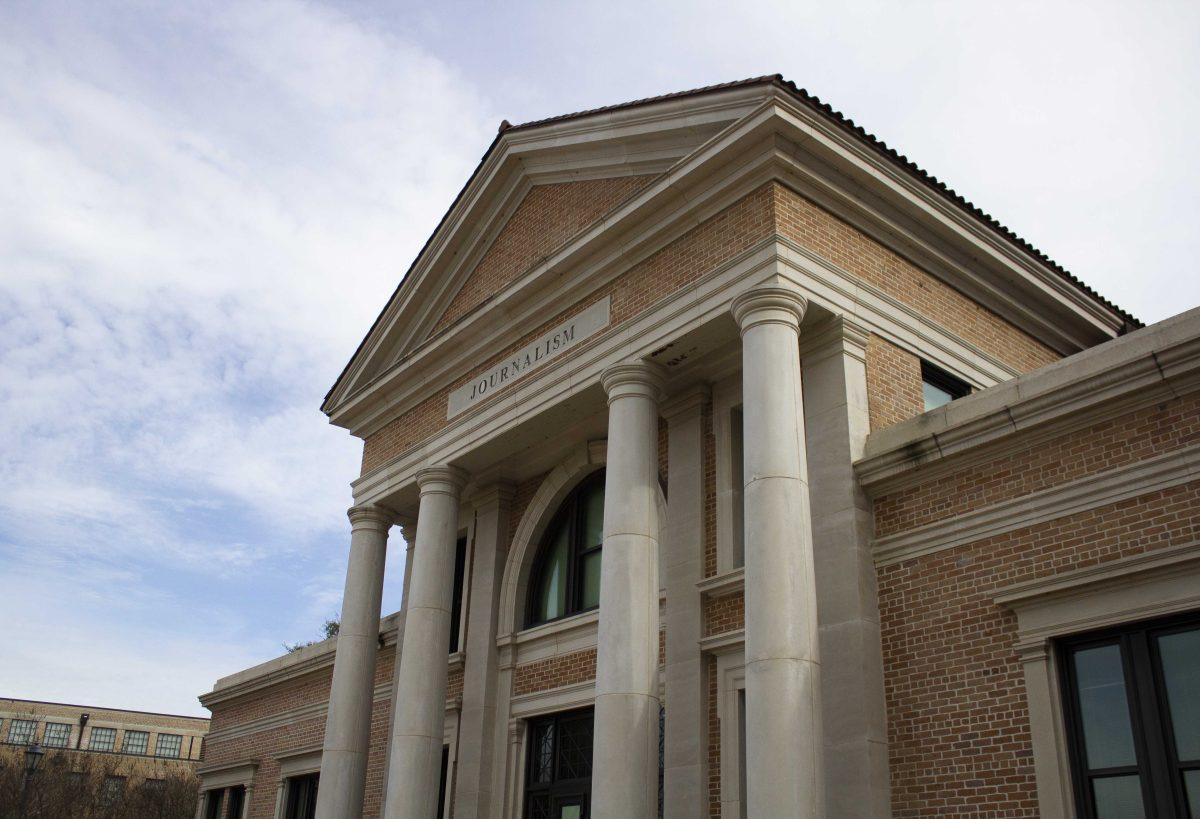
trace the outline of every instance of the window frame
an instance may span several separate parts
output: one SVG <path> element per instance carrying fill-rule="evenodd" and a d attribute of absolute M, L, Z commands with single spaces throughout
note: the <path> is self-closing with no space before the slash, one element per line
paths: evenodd
<path fill-rule="evenodd" d="M 87 750 L 92 751 L 110 753 L 116 751 L 116 746 L 117 728 L 110 726 L 92 726 L 89 733 L 88 744 Z M 110 737 L 110 743 L 108 748 L 98 748 L 94 747 L 96 738 L 96 731 L 102 732 L 102 736 Z"/>
<path fill-rule="evenodd" d="M 972 387 L 967 381 L 924 359 L 920 359 L 920 366 L 922 387 L 927 384 L 946 393 L 950 396 L 950 400 L 938 406 L 943 406 L 961 398 L 968 396 L 972 393 Z M 931 411 L 939 407 L 924 406 L 923 412 Z"/>
<path fill-rule="evenodd" d="M 462 621 L 465 593 L 466 573 L 468 546 L 468 535 L 464 533 L 456 539 L 452 598 L 451 607 L 449 654 L 452 655 L 464 649 L 462 641 L 463 625 Z"/>
<path fill-rule="evenodd" d="M 10 744 L 23 745 L 30 745 L 35 741 L 37 733 L 37 727 L 38 723 L 36 719 L 29 720 L 16 718 L 9 719 L 9 726 L 5 741 Z M 25 734 L 26 726 L 28 726 L 28 734 L 24 740 L 14 738 L 14 730 L 20 725 L 22 735 Z"/>
<path fill-rule="evenodd" d="M 42 740 L 43 747 L 48 748 L 68 748 L 70 744 L 70 740 L 73 726 L 69 723 L 51 722 L 47 721 L 44 726 Z M 50 740 L 51 730 L 52 726 L 53 728 L 66 728 L 65 736 L 63 736 L 61 744 L 52 744 Z"/>
<path fill-rule="evenodd" d="M 1200 760 L 1180 761 L 1171 723 L 1157 638 L 1165 635 L 1200 629 L 1200 610 L 1167 617 L 1122 624 L 1087 633 L 1059 638 L 1055 647 L 1060 670 L 1061 697 L 1070 765 L 1071 786 L 1078 815 L 1086 819 L 1095 819 L 1096 811 L 1091 784 L 1094 779 L 1136 773 L 1141 780 L 1143 803 L 1147 817 L 1188 817 L 1187 798 L 1180 773 L 1185 770 L 1200 770 Z M 1087 769 L 1083 729 L 1073 654 L 1079 651 L 1109 645 L 1119 646 L 1137 765 L 1106 769 Z"/>
<path fill-rule="evenodd" d="M 127 729 L 122 737 L 121 752 L 127 754 L 144 756 L 149 754 L 149 742 L 150 732 L 133 729 Z M 129 749 L 130 739 L 131 735 L 144 737 L 144 741 L 141 751 L 134 751 Z"/>
<path fill-rule="evenodd" d="M 589 474 L 573 487 L 562 501 L 542 536 L 532 567 L 527 593 L 524 629 L 533 628 L 599 609 L 599 605 L 581 607 L 583 578 L 582 565 L 586 557 L 594 553 L 603 553 L 603 536 L 599 545 L 590 547 L 583 547 L 581 532 L 585 507 L 579 500 L 598 484 L 603 485 L 606 470 L 602 468 Z M 546 556 L 554 537 L 564 523 L 568 524 L 566 582 L 566 592 L 562 614 L 553 618 L 543 619 L 539 616 L 541 583 L 546 569 Z"/>
<path fill-rule="evenodd" d="M 159 733 L 156 739 L 154 756 L 160 758 L 178 759 L 182 758 L 182 743 L 183 735 L 164 733 Z M 178 740 L 174 754 L 169 754 L 163 753 L 163 748 L 164 740 L 170 740 L 172 739 Z"/>

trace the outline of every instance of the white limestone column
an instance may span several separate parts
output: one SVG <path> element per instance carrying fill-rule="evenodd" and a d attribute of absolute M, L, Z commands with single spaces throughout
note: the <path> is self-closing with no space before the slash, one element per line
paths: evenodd
<path fill-rule="evenodd" d="M 475 510 L 475 521 L 465 639 L 464 680 L 460 720 L 454 806 L 455 819 L 487 819 L 492 813 L 493 758 L 497 728 L 496 698 L 498 671 L 498 653 L 496 643 L 498 603 L 508 549 L 509 511 L 514 491 L 510 483 L 498 481 L 481 489 L 471 500 Z"/>
<path fill-rule="evenodd" d="M 351 545 L 322 754 L 321 772 L 322 784 L 318 794 L 317 815 L 325 819 L 349 819 L 361 816 L 364 794 L 384 570 L 388 532 L 393 521 L 393 513 L 378 506 L 358 506 L 348 511 L 352 527 Z"/>
<path fill-rule="evenodd" d="M 433 819 L 436 813 L 444 723 L 448 657 L 459 496 L 467 475 L 456 467 L 440 466 L 422 470 L 417 476 L 420 499 L 410 581 L 397 686 L 393 692 L 393 719 L 383 815 L 389 819 Z"/>
<path fill-rule="evenodd" d="M 816 590 L 803 423 L 798 328 L 808 303 L 790 282 L 780 278 L 737 297 L 731 309 L 741 329 L 743 354 L 744 491 L 747 807 L 752 817 L 823 817 L 823 785 Z"/>
<path fill-rule="evenodd" d="M 710 404 L 708 385 L 701 385 L 670 398 L 661 410 L 668 423 L 668 501 L 662 548 L 666 593 L 666 643 L 665 672 L 667 701 L 664 746 L 664 816 L 668 819 L 689 819 L 707 812 L 707 784 L 705 776 L 708 725 L 705 704 L 705 681 L 699 644 L 702 635 L 701 598 L 696 584 L 703 578 L 704 516 L 703 411 Z"/>
<path fill-rule="evenodd" d="M 594 732 L 591 819 L 650 819 L 657 811 L 658 650 L 659 632 L 658 600 L 657 423 L 662 379 L 655 365 L 640 362 L 613 366 L 601 376 L 609 407 Z"/>

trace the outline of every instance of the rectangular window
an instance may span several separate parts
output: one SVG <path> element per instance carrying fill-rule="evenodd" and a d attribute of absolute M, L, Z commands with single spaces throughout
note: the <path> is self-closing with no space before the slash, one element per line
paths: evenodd
<path fill-rule="evenodd" d="M 93 727 L 91 730 L 88 748 L 94 751 L 113 751 L 115 747 L 116 732 L 116 728 L 100 727 Z"/>
<path fill-rule="evenodd" d="M 72 726 L 70 724 L 54 723 L 46 723 L 42 744 L 46 747 L 51 748 L 64 748 L 68 746 Z"/>
<path fill-rule="evenodd" d="M 445 810 L 449 772 L 449 745 L 443 745 L 441 758 L 438 805 L 436 816 L 440 819 L 445 816 Z"/>
<path fill-rule="evenodd" d="M 103 806 L 110 806 L 118 802 L 123 798 L 126 781 L 126 777 L 114 775 L 106 775 L 103 782 L 100 797 L 100 801 Z"/>
<path fill-rule="evenodd" d="M 229 789 L 229 805 L 227 810 L 227 814 L 228 819 L 241 819 L 244 810 L 246 791 L 245 786 L 238 785 Z"/>
<path fill-rule="evenodd" d="M 451 626 L 449 652 L 452 654 L 460 650 L 460 630 L 462 614 L 463 591 L 465 578 L 465 567 L 467 542 L 466 537 L 460 537 L 456 544 L 451 616 Z"/>
<path fill-rule="evenodd" d="M 127 730 L 124 735 L 122 746 L 122 752 L 129 754 L 135 754 L 142 755 L 147 754 L 149 733 L 144 731 L 137 731 Z"/>
<path fill-rule="evenodd" d="M 1061 648 L 1065 709 L 1070 740 L 1076 804 L 1081 816 L 1091 819 L 1200 816 L 1200 617 L 1192 617 L 1116 629 L 1063 641 Z"/>
<path fill-rule="evenodd" d="M 303 776 L 292 777 L 287 780 L 287 796 L 284 815 L 284 819 L 315 819 L 315 812 L 319 782 L 319 773 L 314 773 Z"/>
<path fill-rule="evenodd" d="M 182 742 L 182 735 L 159 734 L 157 740 L 155 755 L 160 757 L 175 758 L 179 758 Z"/>
<path fill-rule="evenodd" d="M 934 365 L 922 360 L 921 365 L 921 370 L 924 404 L 924 408 L 926 412 L 949 403 L 954 400 L 967 396 L 971 393 L 971 386 L 965 381 Z"/>
<path fill-rule="evenodd" d="M 37 722 L 33 720 L 11 719 L 8 734 L 8 742 L 11 743 L 25 745 L 32 743 L 35 735 Z"/>
<path fill-rule="evenodd" d="M 526 819 L 560 819 L 564 816 L 579 815 L 570 812 L 577 807 L 581 810 L 589 803 L 592 763 L 593 711 L 586 710 L 549 715 L 532 720 L 529 727 L 529 750 L 526 781 Z"/>

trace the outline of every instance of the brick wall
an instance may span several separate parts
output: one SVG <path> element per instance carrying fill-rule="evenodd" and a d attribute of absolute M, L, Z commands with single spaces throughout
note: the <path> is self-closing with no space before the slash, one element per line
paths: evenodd
<path fill-rule="evenodd" d="M 654 179 L 655 175 L 641 175 L 543 185 L 532 187 L 498 234 L 434 328 L 436 334 L 489 299 L 629 197 L 644 188 Z"/>
<path fill-rule="evenodd" d="M 517 666 L 514 673 L 513 693 L 517 696 L 587 681 L 595 679 L 596 663 L 596 648 L 589 649 Z"/>
<path fill-rule="evenodd" d="M 866 349 L 866 373 L 870 429 L 875 431 L 909 419 L 925 412 L 920 359 L 875 334 L 870 334 Z"/>
<path fill-rule="evenodd" d="M 703 635 L 707 637 L 744 628 L 745 620 L 745 607 L 744 594 L 739 591 L 736 593 L 706 600 L 703 607 Z"/>
<path fill-rule="evenodd" d="M 1197 481 L 1058 518 L 878 569 L 894 816 L 956 815 L 1032 817 L 1038 815 L 1023 670 L 1013 648 L 1016 636 L 1016 618 L 991 602 L 999 588 L 1197 539 L 1200 534 L 1200 485 Z M 1195 395 L 1111 419 L 1037 446 L 1022 447 L 981 467 L 971 467 L 876 501 L 877 529 L 882 532 L 904 531 L 929 519 L 985 507 L 1003 499 L 1029 493 L 1121 463 L 1132 463 L 1197 440 Z"/>

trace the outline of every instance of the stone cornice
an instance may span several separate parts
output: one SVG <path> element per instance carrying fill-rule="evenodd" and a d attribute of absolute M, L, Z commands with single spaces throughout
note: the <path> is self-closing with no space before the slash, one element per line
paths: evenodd
<path fill-rule="evenodd" d="M 872 545 L 875 562 L 879 566 L 889 565 L 1076 513 L 1112 504 L 1125 499 L 1200 480 L 1200 445 L 1194 445 L 1137 462 L 1083 477 L 1034 493 L 998 503 L 875 540 Z"/>
<path fill-rule="evenodd" d="M 1200 389 L 1200 309 L 1196 309 L 954 402 L 900 424 L 869 435 L 864 456 L 854 467 L 865 490 L 875 498 L 940 474 L 930 467 L 945 461 L 943 471 L 959 470 L 996 456 L 999 447 L 1011 447 L 1014 438 L 1031 438 L 1073 425 L 1115 415 Z"/>

